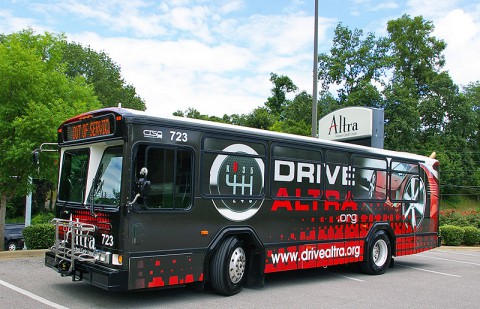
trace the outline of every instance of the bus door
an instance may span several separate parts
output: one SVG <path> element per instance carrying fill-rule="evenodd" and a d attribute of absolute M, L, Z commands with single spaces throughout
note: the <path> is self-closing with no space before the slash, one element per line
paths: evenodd
<path fill-rule="evenodd" d="M 145 144 L 137 144 L 133 151 L 133 184 L 131 210 L 129 214 L 130 260 L 129 289 L 139 289 L 184 284 L 203 280 L 203 269 L 204 253 L 191 249 L 200 243 L 191 235 L 195 224 L 192 218 L 191 208 L 193 199 L 194 152 L 191 148 L 171 145 Z"/>

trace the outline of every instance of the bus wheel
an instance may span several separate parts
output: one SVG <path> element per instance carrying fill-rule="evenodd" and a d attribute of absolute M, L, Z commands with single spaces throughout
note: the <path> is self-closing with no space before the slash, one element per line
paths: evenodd
<path fill-rule="evenodd" d="M 222 243 L 212 259 L 211 270 L 211 280 L 212 286 L 215 292 L 228 296 L 236 294 L 242 289 L 242 284 L 245 278 L 246 264 L 246 255 L 244 250 L 242 247 L 242 242 L 235 237 L 230 237 Z"/>
<path fill-rule="evenodd" d="M 364 260 L 361 264 L 361 270 L 368 274 L 375 275 L 383 274 L 389 266 L 391 259 L 391 246 L 390 241 L 385 231 L 381 230 L 376 232 L 372 240 L 368 245 L 365 253 Z"/>

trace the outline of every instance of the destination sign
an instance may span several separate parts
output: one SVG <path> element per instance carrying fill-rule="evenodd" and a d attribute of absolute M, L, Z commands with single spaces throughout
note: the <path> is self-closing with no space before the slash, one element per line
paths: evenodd
<path fill-rule="evenodd" d="M 77 122 L 66 124 L 63 129 L 65 133 L 64 140 L 67 141 L 75 141 L 94 138 L 99 137 L 111 135 L 114 133 L 115 127 L 114 123 L 115 119 L 113 114 L 109 114 L 96 117 L 93 117 L 81 120 Z"/>

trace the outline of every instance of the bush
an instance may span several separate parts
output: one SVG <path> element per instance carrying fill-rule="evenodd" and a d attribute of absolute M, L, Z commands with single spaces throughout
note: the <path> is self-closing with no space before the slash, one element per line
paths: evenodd
<path fill-rule="evenodd" d="M 444 245 L 457 246 L 461 244 L 462 243 L 465 232 L 465 230 L 461 227 L 456 226 L 452 225 L 445 225 L 440 227 L 440 234 L 442 238 L 442 242 Z"/>
<path fill-rule="evenodd" d="M 32 225 L 36 225 L 41 224 L 51 223 L 52 219 L 54 219 L 55 215 L 53 212 L 42 212 L 38 214 L 34 216 L 33 216 L 31 221 Z"/>
<path fill-rule="evenodd" d="M 477 228 L 473 226 L 469 226 L 464 228 L 465 233 L 463 238 L 465 245 L 472 246 L 478 245 L 480 242 L 480 229 Z"/>
<path fill-rule="evenodd" d="M 31 250 L 38 249 L 45 249 L 50 247 L 54 244 L 55 240 L 55 226 L 51 224 L 39 224 L 37 225 L 33 225 L 26 227 L 23 231 L 23 233 L 25 240 L 26 247 Z"/>
<path fill-rule="evenodd" d="M 480 211 L 474 210 L 468 210 L 470 211 L 466 211 L 462 212 L 462 214 L 467 220 L 469 224 L 468 225 L 468 226 L 472 226 L 478 228 L 480 228 Z"/>
<path fill-rule="evenodd" d="M 444 210 L 440 211 L 440 226 L 447 225 L 463 226 L 467 226 L 470 225 L 466 216 L 462 215 L 462 213 L 452 209 L 448 210 Z"/>

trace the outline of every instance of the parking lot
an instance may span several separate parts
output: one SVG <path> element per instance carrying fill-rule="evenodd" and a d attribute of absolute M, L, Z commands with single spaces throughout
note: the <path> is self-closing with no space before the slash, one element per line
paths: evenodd
<path fill-rule="evenodd" d="M 340 267 L 271 274 L 266 277 L 265 287 L 257 289 L 244 289 L 240 294 L 230 297 L 219 296 L 208 290 L 198 291 L 190 288 L 137 292 L 107 292 L 81 282 L 72 282 L 70 278 L 63 277 L 43 265 L 43 257 L 40 252 L 29 256 L 0 255 L 0 296 L 1 306 L 5 308 L 183 308 L 203 308 L 207 307 L 222 308 L 264 308 L 268 307 L 285 308 L 366 308 L 378 307 L 401 308 L 477 308 L 480 301 L 479 285 L 480 271 L 480 248 L 441 248 L 415 255 L 395 258 L 395 267 L 387 270 L 386 274 L 379 276 L 371 276 L 360 273 L 353 267 Z"/>

